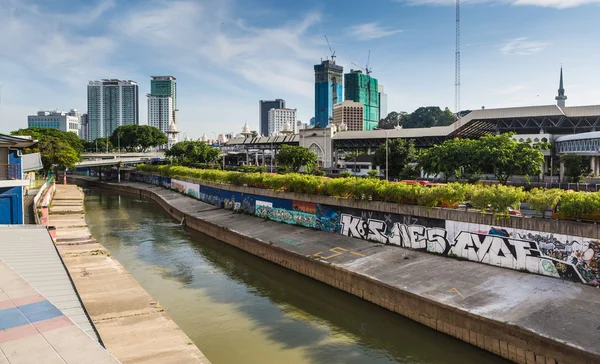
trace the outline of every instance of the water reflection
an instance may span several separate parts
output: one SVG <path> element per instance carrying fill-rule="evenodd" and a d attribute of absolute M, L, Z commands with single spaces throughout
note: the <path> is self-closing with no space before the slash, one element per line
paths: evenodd
<path fill-rule="evenodd" d="M 258 258 L 196 232 L 184 229 L 165 214 L 158 205 L 135 196 L 91 189 L 86 191 L 86 218 L 94 236 L 116 257 L 165 309 L 213 363 L 430 363 L 506 363 L 501 359 L 352 296 Z"/>

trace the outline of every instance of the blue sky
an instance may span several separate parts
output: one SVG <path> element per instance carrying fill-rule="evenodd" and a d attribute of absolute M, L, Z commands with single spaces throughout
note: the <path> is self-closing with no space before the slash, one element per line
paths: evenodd
<path fill-rule="evenodd" d="M 146 95 L 152 75 L 174 75 L 178 81 L 179 130 L 194 138 L 214 133 L 239 132 L 246 120 L 254 130 L 258 128 L 258 101 L 262 99 L 285 98 L 288 107 L 298 108 L 298 119 L 306 122 L 313 116 L 314 82 L 313 66 L 328 55 L 325 33 L 336 50 L 338 63 L 348 71 L 356 63 L 364 66 L 370 49 L 372 73 L 385 87 L 388 98 L 388 111 L 412 111 L 420 106 L 435 105 L 454 108 L 454 72 L 455 16 L 453 0 L 373 0 L 369 1 L 263 0 L 120 0 L 0 0 L 0 85 L 2 96 L 0 111 L 0 132 L 26 126 L 26 116 L 40 109 L 86 109 L 86 86 L 88 81 L 105 78 L 133 79 L 140 85 L 140 123 L 146 123 Z M 597 47 L 599 36 L 600 0 L 465 0 L 461 7 L 462 59 L 462 109 L 554 104 L 560 65 L 564 65 L 567 105 L 600 104 L 600 52 Z"/>

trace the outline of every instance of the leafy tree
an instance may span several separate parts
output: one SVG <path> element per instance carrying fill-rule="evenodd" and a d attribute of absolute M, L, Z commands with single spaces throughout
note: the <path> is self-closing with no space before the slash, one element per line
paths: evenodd
<path fill-rule="evenodd" d="M 35 153 L 40 153 L 43 166 L 43 171 L 46 173 L 58 170 L 63 170 L 69 168 L 73 168 L 77 162 L 81 160 L 80 156 L 84 149 L 83 141 L 78 138 L 77 134 L 54 129 L 33 127 L 34 128 L 20 129 L 12 132 L 11 135 L 26 136 L 31 136 L 34 140 L 38 140 L 38 144 L 24 150 L 24 154 Z"/>
<path fill-rule="evenodd" d="M 37 146 L 41 156 L 44 172 L 50 172 L 58 170 L 63 170 L 75 167 L 75 164 L 81 160 L 78 152 L 68 143 L 60 139 L 53 137 L 47 137 L 40 140 Z"/>
<path fill-rule="evenodd" d="M 419 165 L 427 174 L 436 174 L 443 173 L 445 178 L 446 183 L 451 176 L 457 179 L 468 178 L 479 172 L 479 163 L 477 155 L 477 141 L 466 139 L 451 139 L 440 145 L 436 145 L 429 149 L 424 151 L 419 157 Z"/>
<path fill-rule="evenodd" d="M 407 165 L 415 159 L 416 151 L 413 140 L 408 141 L 399 138 L 388 141 L 388 154 L 387 158 L 388 164 L 388 173 L 389 177 L 396 178 L 400 177 L 401 173 L 407 169 Z M 374 165 L 384 168 L 386 167 L 386 143 L 384 143 L 379 146 L 374 155 Z"/>
<path fill-rule="evenodd" d="M 149 148 L 161 146 L 167 144 L 168 140 L 165 134 L 157 128 L 146 125 L 126 125 L 116 128 L 110 138 L 111 143 L 129 151 L 137 151 L 146 152 Z"/>
<path fill-rule="evenodd" d="M 526 176 L 535 175 L 540 173 L 540 167 L 544 159 L 543 154 L 537 149 L 526 143 L 520 143 L 511 138 L 513 134 L 508 133 L 500 135 L 487 135 L 481 138 L 477 143 L 477 150 L 476 157 L 482 170 L 490 170 L 501 183 L 505 184 L 510 177 L 514 175 L 521 174 Z"/>
<path fill-rule="evenodd" d="M 177 163 L 184 166 L 193 166 L 197 164 L 203 164 L 216 162 L 218 160 L 220 153 L 219 149 L 213 147 L 201 141 L 185 141 L 183 142 L 179 142 L 173 145 L 165 154 L 166 156 L 174 158 Z"/>
<path fill-rule="evenodd" d="M 436 126 L 444 126 L 452 124 L 456 121 L 456 116 L 447 108 L 442 111 L 438 106 L 430 106 L 428 107 L 421 107 L 417 109 L 406 118 L 403 127 L 406 128 L 426 128 Z"/>
<path fill-rule="evenodd" d="M 256 130 L 252 130 L 251 132 L 251 136 L 252 138 L 256 138 L 258 136 L 258 132 Z"/>
<path fill-rule="evenodd" d="M 101 137 L 92 141 L 87 144 L 86 145 L 86 151 L 90 152 L 94 152 L 102 153 L 111 152 L 115 149 L 112 143 L 110 138 L 107 138 Z"/>
<path fill-rule="evenodd" d="M 564 163 L 565 169 L 565 175 L 569 182 L 575 183 L 582 182 L 586 176 L 591 173 L 589 158 L 584 157 L 573 154 L 567 154 L 560 156 L 561 163 Z"/>
<path fill-rule="evenodd" d="M 402 127 L 404 123 L 407 119 L 409 115 L 405 112 L 399 112 L 392 111 L 383 119 L 379 120 L 378 128 L 383 129 L 393 129 L 396 127 Z"/>
<path fill-rule="evenodd" d="M 281 166 L 293 172 L 298 172 L 302 166 L 305 166 L 306 170 L 312 170 L 317 161 L 317 157 L 315 153 L 311 152 L 308 148 L 299 146 L 282 145 L 282 146 L 277 153 L 276 159 L 278 166 Z"/>
<path fill-rule="evenodd" d="M 21 129 L 11 132 L 12 135 L 23 136 L 31 136 L 32 139 L 40 141 L 46 138 L 51 137 L 59 139 L 63 141 L 72 148 L 76 152 L 78 157 L 84 150 L 84 141 L 78 137 L 76 133 L 71 132 L 67 132 L 56 129 L 45 128 L 35 127 L 30 127 L 32 128 Z"/>

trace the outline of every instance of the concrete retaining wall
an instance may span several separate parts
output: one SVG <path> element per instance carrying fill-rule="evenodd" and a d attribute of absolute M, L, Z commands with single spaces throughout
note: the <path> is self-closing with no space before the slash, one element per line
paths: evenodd
<path fill-rule="evenodd" d="M 527 218 L 512 218 L 508 220 L 495 221 L 492 216 L 470 211 L 462 211 L 451 209 L 434 209 L 430 211 L 422 207 L 372 201 L 359 201 L 307 194 L 279 193 L 269 190 L 176 179 L 143 173 L 134 173 L 125 177 L 138 181 L 162 186 L 222 208 L 238 211 L 279 222 L 311 228 L 379 243 L 404 247 L 487 264 L 599 286 L 600 282 L 600 241 L 585 235 L 559 234 L 541 230 L 514 228 L 511 224 L 521 226 L 531 225 L 537 229 L 543 229 L 545 224 L 572 226 L 562 231 L 583 231 L 573 228 L 584 224 Z M 584 228 L 595 228 L 595 224 Z"/>
<path fill-rule="evenodd" d="M 517 326 L 491 320 L 406 291 L 360 274 L 271 245 L 182 212 L 154 191 L 125 185 L 105 184 L 101 182 L 90 182 L 93 184 L 119 191 L 137 194 L 154 200 L 174 218 L 179 221 L 185 218 L 185 224 L 189 227 L 255 255 L 359 297 L 444 333 L 498 355 L 517 363 L 576 364 L 599 362 L 600 357 L 584 350 L 522 328 Z"/>

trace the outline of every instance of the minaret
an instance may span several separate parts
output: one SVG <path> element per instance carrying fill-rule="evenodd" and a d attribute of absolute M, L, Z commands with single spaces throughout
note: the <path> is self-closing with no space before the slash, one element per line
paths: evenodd
<path fill-rule="evenodd" d="M 557 100 L 557 106 L 562 107 L 560 108 L 565 107 L 565 100 L 567 100 L 567 96 L 565 96 L 565 91 L 563 85 L 563 76 L 562 65 L 561 67 L 560 76 L 560 80 L 558 92 L 558 96 L 555 97 L 555 100 Z"/>
<path fill-rule="evenodd" d="M 169 149 L 175 144 L 178 142 L 178 136 L 179 132 L 177 129 L 176 124 L 172 121 L 171 120 L 167 133 L 168 143 L 168 147 Z"/>

